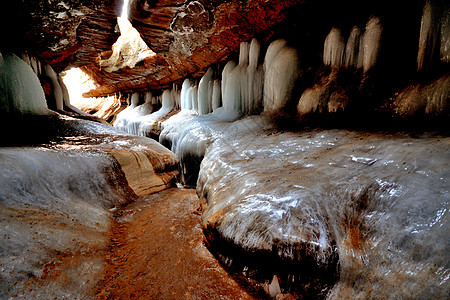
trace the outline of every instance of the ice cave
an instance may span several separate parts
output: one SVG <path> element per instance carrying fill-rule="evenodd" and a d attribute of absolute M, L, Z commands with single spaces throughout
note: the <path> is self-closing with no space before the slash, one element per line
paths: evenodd
<path fill-rule="evenodd" d="M 231 1 L 227 0 L 30 0 L 5 2 L 0 12 L 0 121 L 3 127 L 0 142 L 0 299 L 450 299 L 450 2 L 443 0 L 386 1 L 276 0 Z"/>

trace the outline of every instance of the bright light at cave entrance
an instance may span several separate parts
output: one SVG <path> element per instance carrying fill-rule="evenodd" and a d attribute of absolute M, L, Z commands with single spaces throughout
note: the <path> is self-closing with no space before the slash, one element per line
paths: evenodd
<path fill-rule="evenodd" d="M 113 72 L 125 67 L 134 68 L 136 64 L 146 58 L 155 54 L 152 50 L 151 51 L 142 39 L 138 31 L 134 28 L 132 26 L 128 19 L 129 11 L 129 0 L 124 0 L 121 16 L 117 18 L 121 35 L 112 47 L 113 53 L 108 59 L 99 61 L 99 66 L 109 72 Z"/>
<path fill-rule="evenodd" d="M 97 88 L 94 82 L 89 75 L 84 72 L 79 68 L 73 68 L 66 71 L 62 74 L 62 78 L 68 90 L 71 104 L 78 108 L 82 108 L 87 102 L 91 101 L 90 98 L 83 98 L 82 94 L 91 90 Z"/>
<path fill-rule="evenodd" d="M 130 5 L 129 0 L 124 0 L 123 6 L 122 8 L 121 15 L 116 19 L 118 19 L 118 23 L 121 34 L 122 35 L 132 29 L 132 26 L 128 19 L 129 11 L 129 7 Z"/>

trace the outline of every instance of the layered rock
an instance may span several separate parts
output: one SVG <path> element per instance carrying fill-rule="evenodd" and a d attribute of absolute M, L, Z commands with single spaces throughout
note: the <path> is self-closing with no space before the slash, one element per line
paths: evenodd
<path fill-rule="evenodd" d="M 104 266 L 109 242 L 108 234 L 112 213 L 117 207 L 135 199 L 173 186 L 178 173 L 178 160 L 174 154 L 153 140 L 125 135 L 106 125 L 59 116 L 28 118 L 30 123 L 21 122 L 21 126 L 11 126 L 11 134 L 1 141 L 9 147 L 0 147 L 0 164 L 2 171 L 0 178 L 0 226 L 2 233 L 0 240 L 2 245 L 0 262 L 1 268 L 0 297 L 46 298 L 59 297 L 79 298 L 92 297 L 95 292 L 95 285 Z M 23 140 L 17 141 L 7 138 L 19 135 Z M 38 136 L 39 140 L 35 141 L 29 136 Z"/>
<path fill-rule="evenodd" d="M 45 1 L 30 0 L 25 2 L 21 1 L 10 1 L 4 4 L 1 13 L 1 25 L 0 34 L 3 40 L 8 42 L 2 44 L 1 48 L 5 50 L 22 51 L 29 51 L 51 65 L 58 72 L 63 70 L 69 65 L 73 67 L 87 64 L 94 60 L 101 52 L 109 50 L 119 35 L 115 32 L 116 20 L 116 0 L 101 0 L 89 1 L 79 0 L 61 1 L 57 0 Z"/>
<path fill-rule="evenodd" d="M 195 77 L 203 74 L 210 65 L 227 58 L 229 54 L 237 50 L 240 42 L 249 40 L 253 37 L 270 29 L 277 24 L 286 19 L 288 10 L 298 6 L 304 2 L 300 0 L 239 2 L 233 1 L 177 1 L 135 1 L 131 8 L 131 17 L 133 26 L 140 32 L 143 39 L 156 55 L 149 57 L 132 69 L 126 67 L 119 72 L 109 73 L 101 69 L 95 64 L 90 65 L 84 70 L 98 81 L 99 86 L 84 95 L 88 97 L 99 96 L 119 90 L 138 90 L 166 88 L 174 82 L 180 83 L 188 75 Z M 125 76 L 128 80 L 122 81 Z"/>

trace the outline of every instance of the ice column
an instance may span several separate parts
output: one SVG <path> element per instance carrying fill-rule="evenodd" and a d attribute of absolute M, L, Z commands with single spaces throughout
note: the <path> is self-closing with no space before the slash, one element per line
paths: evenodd
<path fill-rule="evenodd" d="M 249 65 L 247 69 L 247 77 L 248 83 L 247 92 L 248 104 L 245 113 L 251 113 L 260 106 L 262 99 L 264 76 L 263 66 L 259 65 L 260 51 L 260 43 L 255 39 L 253 39 L 250 45 L 249 60 Z"/>
<path fill-rule="evenodd" d="M 6 113 L 33 114 L 43 115 L 44 114 L 51 114 L 47 107 L 44 93 L 40 82 L 33 70 L 27 63 L 13 54 L 8 54 L 4 56 L 0 52 L 0 111 Z"/>
<path fill-rule="evenodd" d="M 344 59 L 345 43 L 341 33 L 340 29 L 336 28 L 332 28 L 332 29 L 325 39 L 324 48 L 323 60 L 325 65 L 328 65 L 334 67 L 340 68 L 343 64 Z"/>
<path fill-rule="evenodd" d="M 213 82 L 212 102 L 212 109 L 213 111 L 220 107 L 221 105 L 221 87 L 220 80 L 216 79 Z"/>
<path fill-rule="evenodd" d="M 362 64 L 358 67 L 358 57 L 361 41 L 361 29 L 356 26 L 354 26 L 351 31 L 345 49 L 344 64 L 347 69 L 353 68 L 361 68 Z"/>
<path fill-rule="evenodd" d="M 263 95 L 264 111 L 269 112 L 274 112 L 284 107 L 291 99 L 294 88 L 299 75 L 299 60 L 297 51 L 293 48 L 286 46 L 286 41 L 273 41 L 267 51 L 264 64 L 265 69 L 264 82 L 264 93 Z"/>
<path fill-rule="evenodd" d="M 240 114 L 243 110 L 242 108 L 244 104 L 247 97 L 246 94 L 248 84 L 246 74 L 248 63 L 249 46 L 248 43 L 241 43 L 240 50 L 239 63 L 236 67 L 231 70 L 233 63 L 226 66 L 223 72 L 224 79 L 223 94 L 223 106 L 227 112 L 232 112 Z"/>
<path fill-rule="evenodd" d="M 236 66 L 236 62 L 232 60 L 230 61 L 228 61 L 224 68 L 222 72 L 222 88 L 221 92 L 222 96 L 222 99 L 225 99 L 225 94 L 227 83 L 228 76 Z"/>
<path fill-rule="evenodd" d="M 191 87 L 191 83 L 189 79 L 185 79 L 182 85 L 181 94 L 181 110 L 191 110 L 192 108 L 192 100 L 189 96 L 189 90 Z"/>
<path fill-rule="evenodd" d="M 198 109 L 199 115 L 205 115 L 211 112 L 210 107 L 212 91 L 212 87 L 211 89 L 210 84 L 214 71 L 210 68 L 209 68 L 205 75 L 202 78 L 199 83 L 198 94 Z"/>
<path fill-rule="evenodd" d="M 363 36 L 363 59 L 362 64 L 364 73 L 366 73 L 376 64 L 378 56 L 380 45 L 382 33 L 382 26 L 379 17 L 371 17 L 367 23 L 366 26 L 365 32 Z"/>

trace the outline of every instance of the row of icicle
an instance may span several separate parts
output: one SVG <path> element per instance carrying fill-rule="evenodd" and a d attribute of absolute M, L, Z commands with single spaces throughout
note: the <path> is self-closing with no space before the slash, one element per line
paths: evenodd
<path fill-rule="evenodd" d="M 245 115 L 258 113 L 262 111 L 273 113 L 284 107 L 290 101 L 297 82 L 303 75 L 300 66 L 300 60 L 297 50 L 287 45 L 286 40 L 275 40 L 268 47 L 263 60 L 261 56 L 261 44 L 254 38 L 250 43 L 244 42 L 240 44 L 239 62 L 229 61 L 220 72 L 215 71 L 211 67 L 199 81 L 188 78 L 184 80 L 180 92 L 176 88 L 162 92 L 162 96 L 156 97 L 148 93 L 145 97 L 145 103 L 138 106 L 138 96 L 134 96 L 130 106 L 119 116 L 115 126 L 131 133 L 145 135 L 145 130 L 137 130 L 135 125 L 131 129 L 126 125 L 132 117 L 138 117 L 145 122 L 144 114 L 148 114 L 149 109 L 145 109 L 149 102 L 162 101 L 163 107 L 157 116 L 164 117 L 172 110 L 179 109 L 201 115 L 213 114 L 221 120 L 233 120 Z M 383 28 L 380 19 L 376 17 L 370 17 L 363 32 L 358 26 L 353 27 L 346 42 L 339 28 L 332 28 L 324 41 L 323 63 L 334 68 L 361 69 L 365 74 L 376 65 L 381 44 Z M 429 48 L 436 44 L 435 39 L 449 33 L 447 27 L 435 25 L 445 21 L 445 17 L 436 19 L 436 7 L 427 1 L 424 8 L 420 34 L 418 61 L 419 70 L 426 59 L 423 53 L 433 53 Z M 441 47 L 441 58 L 444 62 L 448 56 L 447 49 Z M 157 122 L 156 115 L 147 119 Z M 435 28 L 440 28 L 437 34 Z"/>

